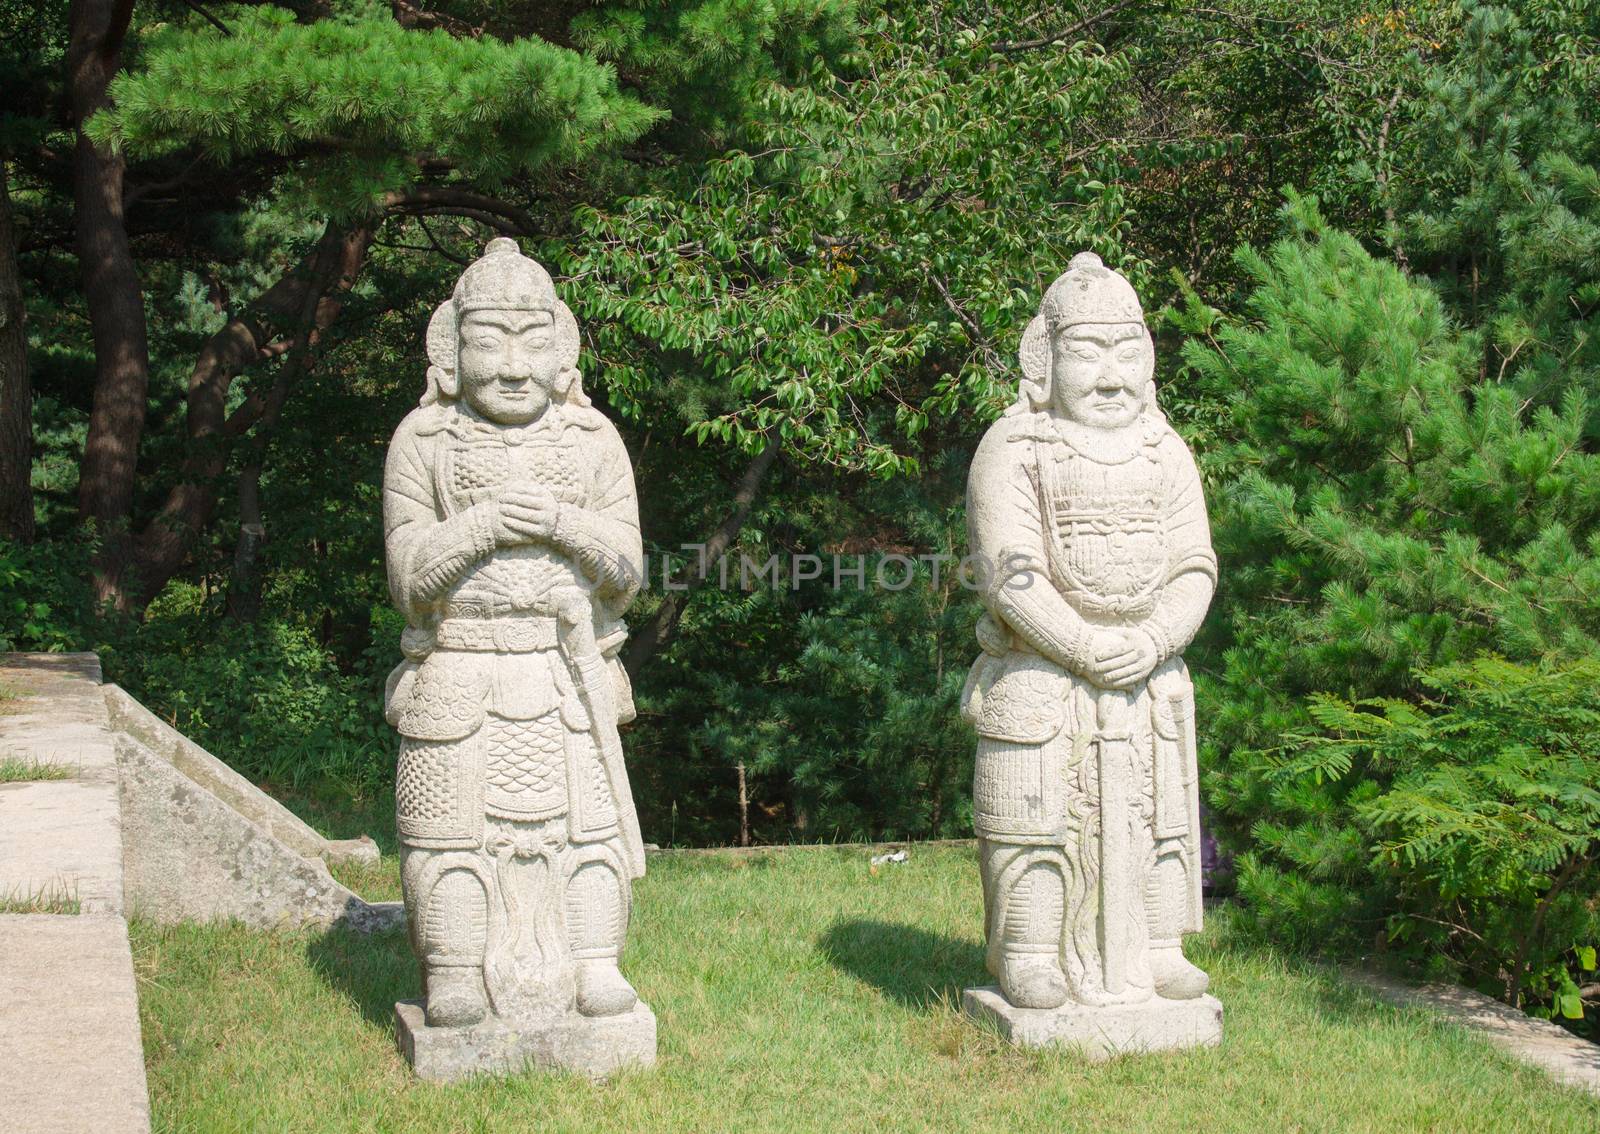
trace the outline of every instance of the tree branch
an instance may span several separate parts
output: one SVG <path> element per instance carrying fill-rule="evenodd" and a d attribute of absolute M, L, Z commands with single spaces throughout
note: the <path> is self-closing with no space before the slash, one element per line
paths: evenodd
<path fill-rule="evenodd" d="M 1004 361 L 980 326 L 953 297 L 944 281 L 936 275 L 930 273 L 929 278 L 939 292 L 947 306 L 967 330 L 975 345 L 982 353 L 992 369 L 1002 372 L 1004 368 Z"/>
<path fill-rule="evenodd" d="M 530 214 L 519 207 L 492 197 L 466 190 L 448 186 L 418 185 L 403 191 L 391 192 L 384 197 L 385 208 L 399 212 L 462 215 L 492 223 L 505 230 L 508 222 L 517 234 L 534 235 L 538 228 Z M 487 217 L 501 218 L 495 221 L 486 221 Z"/>
<path fill-rule="evenodd" d="M 741 477 L 733 498 L 733 508 L 705 542 L 701 562 L 701 570 L 687 583 L 688 589 L 668 591 L 651 619 L 631 638 L 624 655 L 625 668 L 634 676 L 671 639 L 692 593 L 706 582 L 709 565 L 726 554 L 747 519 L 763 480 L 781 452 L 782 442 L 774 437 L 751 462 Z"/>
<path fill-rule="evenodd" d="M 202 349 L 190 378 L 186 412 L 187 450 L 180 482 L 174 486 L 159 512 L 139 535 L 136 556 L 136 606 L 144 606 L 182 564 L 193 539 L 209 522 L 216 503 L 218 479 L 226 467 L 231 442 L 265 418 L 274 418 L 288 392 L 287 386 L 252 392 L 231 414 L 226 408 L 230 386 L 248 366 L 296 346 L 307 347 L 334 322 L 365 263 L 374 230 L 366 226 L 345 230 L 331 223 L 310 254 L 230 320 Z M 298 343 L 286 343 L 287 334 L 302 330 Z"/>
<path fill-rule="evenodd" d="M 195 0 L 183 0 L 186 6 L 199 15 L 225 35 L 231 37 L 233 33 L 223 22 L 204 8 Z"/>
<path fill-rule="evenodd" d="M 117 0 L 111 10 L 106 28 L 98 48 L 102 60 L 108 63 L 117 56 L 124 42 L 131 23 L 135 0 Z"/>
<path fill-rule="evenodd" d="M 991 50 L 1004 54 L 1015 54 L 1056 44 L 1081 32 L 1131 6 L 1134 0 L 1121 0 L 1121 2 L 1045 36 L 1030 40 L 1018 41 L 1003 41 L 991 45 Z"/>

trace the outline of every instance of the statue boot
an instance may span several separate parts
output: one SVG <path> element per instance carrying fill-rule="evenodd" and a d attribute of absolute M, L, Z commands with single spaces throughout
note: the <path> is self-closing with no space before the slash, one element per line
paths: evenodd
<path fill-rule="evenodd" d="M 1049 862 L 1036 862 L 1026 867 L 1002 897 L 1003 907 L 999 921 L 1000 939 L 995 975 L 1005 998 L 1016 1007 L 1046 1009 L 1059 1007 L 1069 999 L 1069 988 L 1060 960 L 1065 902 L 1064 881 L 1058 866 Z"/>
<path fill-rule="evenodd" d="M 628 921 L 628 888 L 610 862 L 592 860 L 579 866 L 568 884 L 566 900 L 571 952 L 575 961 L 576 1005 L 580 1014 L 592 1017 L 616 1015 L 630 1011 L 639 1000 L 636 991 L 621 973 L 618 964 Z"/>
<path fill-rule="evenodd" d="M 465 1027 L 481 1022 L 487 1014 L 488 1000 L 483 978 L 487 916 L 487 894 L 477 875 L 462 868 L 443 871 L 428 897 L 423 921 L 422 946 L 427 1025 L 435 1027 Z"/>
<path fill-rule="evenodd" d="M 1202 996 L 1209 986 L 1209 975 L 1184 958 L 1180 938 L 1165 941 L 1152 941 L 1147 955 L 1156 993 L 1166 999 L 1193 999 Z"/>
<path fill-rule="evenodd" d="M 1164 998 L 1178 1000 L 1198 998 L 1207 991 L 1209 976 L 1185 958 L 1182 951 L 1182 935 L 1188 923 L 1189 879 L 1181 847 L 1169 850 L 1163 847 L 1149 881 L 1147 892 L 1150 937 L 1147 956 L 1156 994 Z"/>

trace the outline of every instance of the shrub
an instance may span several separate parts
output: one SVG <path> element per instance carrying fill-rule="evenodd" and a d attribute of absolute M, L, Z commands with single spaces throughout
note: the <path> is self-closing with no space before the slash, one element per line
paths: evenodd
<path fill-rule="evenodd" d="M 1594 970 L 1594 947 L 1600 935 L 1595 899 L 1600 877 L 1600 659 L 1530 666 L 1488 656 L 1419 675 L 1428 693 L 1416 701 L 1382 697 L 1353 701 L 1324 693 L 1310 699 L 1309 712 L 1318 727 L 1286 736 L 1284 746 L 1261 760 L 1257 770 L 1274 795 L 1294 795 L 1324 783 L 1363 784 L 1351 795 L 1350 818 L 1371 870 L 1391 890 L 1394 902 L 1386 920 L 1388 945 L 1421 968 L 1443 958 L 1515 1005 L 1530 995 L 1569 1019 L 1583 1016 L 1581 999 L 1571 971 Z"/>

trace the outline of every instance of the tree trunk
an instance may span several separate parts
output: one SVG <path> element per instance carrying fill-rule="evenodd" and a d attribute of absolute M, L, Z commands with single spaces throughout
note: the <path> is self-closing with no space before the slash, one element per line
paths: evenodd
<path fill-rule="evenodd" d="M 16 255 L 17 243 L 4 162 L 0 162 L 0 538 L 28 544 L 34 538 L 34 512 L 31 485 L 31 392 L 20 273 Z"/>
<path fill-rule="evenodd" d="M 237 622 L 255 622 L 259 616 L 262 594 L 261 556 L 267 536 L 260 499 L 260 483 L 272 434 L 291 389 L 308 368 L 312 349 L 318 333 L 316 322 L 317 311 L 323 300 L 323 287 L 306 288 L 299 317 L 298 341 L 280 369 L 259 420 L 249 439 L 249 449 L 237 483 L 240 527 L 226 602 L 226 613 Z"/>
<path fill-rule="evenodd" d="M 738 785 L 738 803 L 740 819 L 739 847 L 747 847 L 751 845 L 748 813 L 749 807 L 746 770 L 745 763 L 741 762 L 736 765 Z"/>
<path fill-rule="evenodd" d="M 136 582 L 130 593 L 133 604 L 142 608 L 183 564 L 195 539 L 211 520 L 217 500 L 219 480 L 226 468 L 231 444 L 256 426 L 270 428 L 288 395 L 293 358 L 270 390 L 253 392 L 230 414 L 226 408 L 231 383 L 251 364 L 313 342 L 335 320 L 364 265 L 374 229 L 368 224 L 348 230 L 330 224 L 313 250 L 300 264 L 235 316 L 205 344 L 190 378 L 186 414 L 188 449 L 181 482 L 172 489 L 160 511 L 140 534 L 136 547 Z M 305 312 L 310 311 L 309 331 L 296 336 L 296 329 L 305 330 Z"/>
<path fill-rule="evenodd" d="M 66 82 L 72 118 L 77 132 L 73 164 L 76 245 L 95 352 L 95 383 L 89 427 L 80 471 L 79 514 L 97 524 L 104 543 L 93 575 L 96 598 L 125 607 L 123 575 L 128 565 L 128 528 L 133 499 L 134 473 L 145 419 L 149 364 L 143 296 L 123 217 L 124 160 L 117 154 L 94 145 L 82 131 L 87 119 L 107 105 L 107 87 L 120 66 L 120 52 L 132 14 L 133 0 L 71 0 Z"/>
<path fill-rule="evenodd" d="M 747 466 L 734 496 L 734 508 L 705 543 L 703 563 L 706 569 L 690 581 L 688 590 L 668 592 L 651 618 L 633 635 L 624 652 L 624 664 L 629 673 L 636 676 L 654 655 L 671 640 L 691 594 L 706 581 L 712 565 L 724 555 L 732 545 L 748 516 L 762 481 L 781 451 L 781 442 L 774 438 Z"/>
<path fill-rule="evenodd" d="M 239 510 L 240 526 L 226 601 L 226 613 L 232 620 L 243 623 L 254 623 L 259 617 L 262 593 L 261 554 L 266 538 L 259 496 L 259 483 L 262 470 L 262 456 L 253 452 L 251 459 L 242 472 L 239 481 Z"/>

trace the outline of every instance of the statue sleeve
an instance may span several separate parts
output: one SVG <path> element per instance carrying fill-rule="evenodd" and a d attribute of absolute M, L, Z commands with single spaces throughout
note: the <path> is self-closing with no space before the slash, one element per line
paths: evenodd
<path fill-rule="evenodd" d="M 629 604 L 643 582 L 643 553 L 638 514 L 638 502 L 630 459 L 618 433 L 608 424 L 592 436 L 600 455 L 591 484 L 587 508 L 565 503 L 560 509 L 553 542 L 574 557 L 583 573 L 593 582 L 600 597 L 619 611 Z"/>
<path fill-rule="evenodd" d="M 1164 527 L 1171 546 L 1171 571 L 1144 626 L 1160 649 L 1162 661 L 1182 653 L 1199 629 L 1215 589 L 1217 570 L 1200 478 L 1193 457 L 1175 434 L 1169 462 L 1172 486 L 1164 518 Z"/>
<path fill-rule="evenodd" d="M 1047 565 L 1046 539 L 1038 492 L 1028 468 L 1034 451 L 1030 440 L 1011 438 L 1008 419 L 1002 419 L 986 436 L 974 458 L 969 475 L 968 510 L 971 549 L 987 567 L 983 598 L 992 616 L 1010 628 L 1040 654 L 1076 673 L 1082 673 L 1092 659 L 1089 626 L 1051 583 Z"/>
<path fill-rule="evenodd" d="M 431 467 L 420 438 L 403 427 L 389 447 L 384 479 L 385 550 L 391 595 L 397 607 L 411 619 L 423 613 L 465 570 L 492 552 L 496 545 L 494 530 L 495 504 L 479 504 L 441 521 L 435 507 Z"/>

